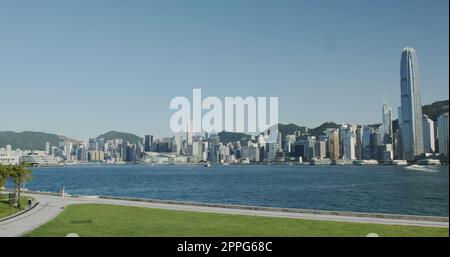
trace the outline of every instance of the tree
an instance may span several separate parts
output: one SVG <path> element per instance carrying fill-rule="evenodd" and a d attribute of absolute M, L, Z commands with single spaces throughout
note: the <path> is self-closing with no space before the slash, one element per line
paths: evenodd
<path fill-rule="evenodd" d="M 9 175 L 9 172 L 8 167 L 0 164 L 0 188 L 5 186 L 6 181 Z"/>
<path fill-rule="evenodd" d="M 27 168 L 29 166 L 25 164 L 21 164 L 19 165 L 15 165 L 10 167 L 9 176 L 13 181 L 14 183 L 14 190 L 15 196 L 17 200 L 17 208 L 20 208 L 20 198 L 21 188 L 24 182 L 31 181 L 31 170 Z"/>

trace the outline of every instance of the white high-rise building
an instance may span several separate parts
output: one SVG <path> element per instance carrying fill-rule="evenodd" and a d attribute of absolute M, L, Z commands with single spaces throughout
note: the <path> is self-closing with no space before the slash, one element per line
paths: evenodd
<path fill-rule="evenodd" d="M 438 117 L 437 124 L 437 135 L 438 139 L 439 153 L 446 155 L 448 155 L 449 149 L 449 132 L 448 128 L 449 124 L 448 113 L 446 113 Z"/>
<path fill-rule="evenodd" d="M 5 148 L 5 155 L 7 156 L 11 156 L 12 154 L 12 146 L 10 145 L 6 145 Z"/>
<path fill-rule="evenodd" d="M 296 136 L 294 135 L 288 135 L 285 137 L 285 141 L 284 150 L 285 152 L 289 153 L 293 151 L 293 146 L 296 140 Z"/>
<path fill-rule="evenodd" d="M 183 135 L 182 133 L 178 133 L 173 136 L 172 142 L 173 142 L 172 146 L 171 151 L 178 155 L 181 154 L 182 150 L 183 142 Z"/>
<path fill-rule="evenodd" d="M 415 50 L 412 48 L 408 47 L 403 49 L 401 60 L 400 74 L 401 76 L 401 114 L 398 116 L 402 118 L 401 123 L 402 146 L 403 152 L 403 157 L 408 160 L 413 160 L 415 156 L 422 154 L 424 152 L 423 145 L 422 107 L 419 80 L 419 70 L 417 58 Z"/>
<path fill-rule="evenodd" d="M 187 145 L 192 145 L 193 141 L 194 132 L 193 131 L 193 121 L 191 120 L 188 125 L 188 132 L 187 130 L 186 135 Z"/>
<path fill-rule="evenodd" d="M 427 115 L 423 115 L 423 126 L 424 152 L 427 153 L 434 153 L 435 151 L 435 141 L 434 126 L 434 122 L 430 119 L 429 119 Z"/>
<path fill-rule="evenodd" d="M 49 155 L 50 155 L 50 150 L 51 150 L 50 146 L 50 142 L 46 142 L 46 154 Z"/>
<path fill-rule="evenodd" d="M 352 125 L 347 125 L 349 126 L 344 127 L 341 129 L 343 137 L 343 159 L 350 160 L 355 160 L 356 158 L 356 126 Z"/>

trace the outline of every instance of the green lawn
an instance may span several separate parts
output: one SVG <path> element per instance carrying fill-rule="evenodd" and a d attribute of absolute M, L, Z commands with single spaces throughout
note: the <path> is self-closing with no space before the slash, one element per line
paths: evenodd
<path fill-rule="evenodd" d="M 153 209 L 146 208 L 91 204 L 69 205 L 58 217 L 26 235 L 27 236 L 64 236 L 70 233 L 76 233 L 82 236 L 364 236 L 370 233 L 376 233 L 382 236 L 442 236 L 447 237 L 449 232 L 447 228 L 412 227 L 388 225 L 319 221 L 283 218 L 275 218 L 239 215 L 234 215 Z"/>
<path fill-rule="evenodd" d="M 21 197 L 21 208 L 20 210 L 9 205 L 8 196 L 7 194 L 0 194 L 0 219 L 6 217 L 15 213 L 26 208 L 27 208 L 27 197 Z"/>

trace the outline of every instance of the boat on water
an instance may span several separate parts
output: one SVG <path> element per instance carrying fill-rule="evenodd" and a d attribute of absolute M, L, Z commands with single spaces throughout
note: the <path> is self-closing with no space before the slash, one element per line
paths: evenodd
<path fill-rule="evenodd" d="M 436 167 L 430 166 L 429 166 L 413 164 L 414 165 L 409 165 L 405 167 L 405 169 L 414 171 L 431 172 L 438 172 L 438 170 L 434 168 Z"/>
<path fill-rule="evenodd" d="M 208 162 L 204 164 L 203 167 L 210 167 L 212 165 Z"/>
<path fill-rule="evenodd" d="M 422 159 L 418 161 L 418 164 L 421 165 L 441 165 L 441 162 L 439 160 L 435 159 Z"/>

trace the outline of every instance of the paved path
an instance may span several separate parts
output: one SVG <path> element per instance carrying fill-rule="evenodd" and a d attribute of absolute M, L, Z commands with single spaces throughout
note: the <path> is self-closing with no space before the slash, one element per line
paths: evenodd
<path fill-rule="evenodd" d="M 343 215 L 331 215 L 291 212 L 241 209 L 237 208 L 229 208 L 191 205 L 182 204 L 164 203 L 107 199 L 91 197 L 67 197 L 63 198 L 59 196 L 36 194 L 27 194 L 35 199 L 39 204 L 33 209 L 18 216 L 2 222 L 0 222 L 0 237 L 11 236 L 21 236 L 56 217 L 67 205 L 74 204 L 90 203 L 120 205 L 125 206 L 135 206 L 139 207 L 191 211 L 195 211 L 215 213 L 234 214 L 258 216 L 275 217 L 292 218 L 318 220 L 352 222 L 373 223 L 395 225 L 421 226 L 440 227 L 449 227 L 448 221 L 444 222 L 439 221 L 404 219 L 347 216 Z"/>

